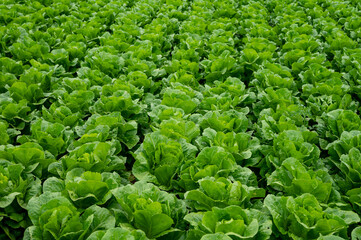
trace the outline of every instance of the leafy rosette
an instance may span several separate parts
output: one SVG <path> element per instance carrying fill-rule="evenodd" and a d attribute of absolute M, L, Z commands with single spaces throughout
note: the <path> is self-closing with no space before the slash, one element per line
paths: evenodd
<path fill-rule="evenodd" d="M 308 112 L 307 108 L 299 104 L 286 104 L 281 107 L 279 107 L 275 110 L 268 108 L 265 109 L 261 104 L 260 109 L 261 111 L 258 118 L 256 128 L 257 132 L 255 133 L 258 138 L 268 141 L 272 140 L 278 136 L 281 132 L 288 130 L 295 130 L 299 129 L 304 132 L 306 132 L 304 126 L 308 124 L 307 116 Z M 275 99 L 273 96 L 271 99 Z"/>
<path fill-rule="evenodd" d="M 196 158 L 187 161 L 182 165 L 177 183 L 180 187 L 188 191 L 194 189 L 198 188 L 198 181 L 203 178 L 208 177 L 216 177 L 214 178 L 223 177 L 230 177 L 243 183 L 248 181 L 247 178 L 253 178 L 247 173 L 247 168 L 243 168 L 237 164 L 232 154 L 221 147 L 215 146 L 211 147 L 207 147 L 202 150 Z"/>
<path fill-rule="evenodd" d="M 321 118 L 318 119 L 318 124 L 317 129 L 320 135 L 320 144 L 321 148 L 326 149 L 329 142 L 332 142 L 338 139 L 344 131 L 361 130 L 361 121 L 359 116 L 354 112 L 350 110 L 337 109 L 337 110 L 322 114 Z"/>
<path fill-rule="evenodd" d="M 207 83 L 211 83 L 215 81 L 216 80 L 220 80 L 222 81 L 226 79 L 230 76 L 238 76 L 241 72 L 241 68 L 238 63 L 237 65 L 237 60 L 233 58 L 228 50 L 224 50 L 219 56 L 212 56 L 211 59 L 206 59 L 201 62 L 202 65 L 205 70 L 205 78 L 207 82 Z"/>
<path fill-rule="evenodd" d="M 360 216 L 361 212 L 361 187 L 357 188 L 355 188 L 350 190 L 346 192 L 346 196 L 348 197 L 348 201 L 352 204 L 353 208 L 353 210 L 359 214 Z"/>
<path fill-rule="evenodd" d="M 30 218 L 34 226 L 28 228 L 25 233 L 25 239 L 63 239 L 60 237 L 75 238 L 79 238 L 83 232 L 83 225 L 81 224 L 79 214 L 76 209 L 68 199 L 60 195 L 60 193 L 45 193 L 37 197 L 31 199 L 27 207 Z"/>
<path fill-rule="evenodd" d="M 65 106 L 74 113 L 87 114 L 89 114 L 89 109 L 94 103 L 94 101 L 96 90 L 84 90 L 88 88 L 88 86 L 87 88 L 78 90 L 77 88 L 72 89 L 70 86 L 65 85 L 63 88 L 59 87 L 59 89 L 55 90 L 52 95 L 55 98 L 59 101 L 54 103 L 56 104 L 64 106 Z"/>
<path fill-rule="evenodd" d="M 312 63 L 303 71 L 300 73 L 300 77 L 302 81 L 303 87 L 306 88 L 305 85 L 306 85 L 308 89 L 310 87 L 305 84 L 309 84 L 312 86 L 317 86 L 317 84 L 324 83 L 330 80 L 340 79 L 341 75 L 340 73 L 327 68 L 328 67 L 321 65 L 323 64 L 316 63 Z M 343 88 L 345 88 L 342 90 L 348 90 L 348 86 L 344 86 Z M 344 93 L 345 92 L 340 92 L 340 94 Z M 304 92 L 307 92 L 307 88 L 306 91 Z"/>
<path fill-rule="evenodd" d="M 317 139 L 317 135 L 315 132 L 295 130 L 287 130 L 282 132 L 274 139 L 273 144 L 273 148 L 270 148 L 268 154 L 265 159 L 267 164 L 261 165 L 261 168 L 265 171 L 269 172 L 269 168 L 277 168 L 281 166 L 283 161 L 288 158 L 291 157 L 295 158 L 299 160 L 306 166 L 313 166 L 315 167 L 323 164 L 319 162 L 320 150 L 316 144 Z"/>
<path fill-rule="evenodd" d="M 94 204 L 98 205 L 102 205 L 106 203 L 112 196 L 111 190 L 120 186 L 125 181 L 115 172 L 111 173 L 107 172 L 100 173 L 87 171 L 81 168 L 75 168 L 67 173 L 66 177 L 64 181 L 55 177 L 49 178 L 44 182 L 43 187 L 43 192 L 62 192 L 65 196 L 69 196 L 72 201 L 74 205 L 80 208 L 85 208 L 89 207 Z"/>
<path fill-rule="evenodd" d="M 202 93 L 204 97 L 199 107 L 202 110 L 206 110 L 210 111 L 219 110 L 227 111 L 231 109 L 237 109 L 241 106 L 246 106 L 255 101 L 256 97 L 255 93 L 247 90 L 245 85 L 239 78 L 229 77 L 223 82 L 219 81 L 215 81 L 213 86 L 205 85 L 205 89 Z"/>
<path fill-rule="evenodd" d="M 24 172 L 24 167 L 20 164 L 16 164 L 0 158 L 0 223 L 1 221 L 0 228 L 7 232 L 8 236 L 20 237 L 17 228 L 23 228 L 27 226 L 26 215 L 24 212 L 24 208 L 26 208 L 28 201 L 33 197 L 40 193 L 41 189 L 41 183 L 39 179 L 31 175 Z"/>
<path fill-rule="evenodd" d="M 198 106 L 202 97 L 202 94 L 193 90 L 192 88 L 185 86 L 181 84 L 174 84 L 173 88 L 165 88 L 163 91 L 163 99 L 161 103 L 162 104 L 171 107 L 179 108 L 183 110 L 185 114 L 189 114 L 194 112 Z"/>
<path fill-rule="evenodd" d="M 239 164 L 243 166 L 253 166 L 257 164 L 260 160 L 262 156 L 260 152 L 260 142 L 258 138 L 253 137 L 249 134 L 245 133 L 241 133 L 227 132 L 229 133 L 217 132 L 209 127 L 203 131 L 202 136 L 196 139 L 196 143 L 199 149 L 203 150 L 202 149 L 206 147 L 218 146 L 223 148 L 232 154 L 237 162 Z"/>
<path fill-rule="evenodd" d="M 353 92 L 359 96 L 360 96 L 358 92 L 359 92 L 360 86 L 359 87 L 360 79 L 360 70 L 359 72 L 361 60 L 360 55 L 361 52 L 359 48 L 351 49 L 349 49 L 345 48 L 344 51 L 337 52 L 335 55 L 335 60 L 340 68 L 347 73 L 347 81 L 350 85 Z M 357 29 L 359 29 L 358 26 Z"/>
<path fill-rule="evenodd" d="M 126 122 L 122 116 L 120 112 L 114 112 L 109 114 L 104 115 L 94 114 L 87 120 L 83 126 L 79 126 L 75 127 L 76 134 L 81 137 L 77 142 L 82 143 L 93 141 L 102 141 L 114 139 L 117 139 L 124 144 L 130 149 L 134 147 L 138 143 L 139 139 L 137 132 L 138 126 L 136 121 L 130 121 Z"/>
<path fill-rule="evenodd" d="M 305 193 L 295 198 L 293 197 L 289 197 L 269 195 L 265 198 L 264 204 L 268 209 L 272 215 L 274 224 L 279 232 L 278 238 L 283 236 L 281 235 L 287 235 L 291 238 L 296 239 L 316 239 L 322 236 L 333 235 L 339 236 L 347 239 L 347 233 L 349 225 L 357 223 L 361 220 L 355 212 L 332 208 L 323 208 L 314 196 L 308 193 Z M 277 232 L 273 233 L 277 236 Z"/>
<path fill-rule="evenodd" d="M 340 103 L 341 97 L 345 95 L 349 92 L 350 88 L 349 86 L 342 81 L 340 77 L 336 77 L 318 82 L 311 84 L 306 84 L 301 87 L 303 88 L 302 97 L 304 99 L 306 99 L 312 96 L 313 98 L 312 100 L 318 99 L 319 97 L 323 98 L 326 96 L 330 96 L 334 99 Z M 318 115 L 322 115 L 322 112 L 317 111 L 327 106 L 322 105 L 317 109 L 316 105 L 312 105 L 314 111 L 315 110 Z M 332 104 L 331 104 L 324 110 L 334 110 L 336 106 Z M 315 103 L 317 102 L 310 101 L 310 103 L 316 104 Z M 349 101 L 353 104 L 351 106 L 357 103 Z"/>
<path fill-rule="evenodd" d="M 202 130 L 209 128 L 213 129 L 218 132 L 218 131 L 225 132 L 233 132 L 237 133 L 246 131 L 248 127 L 249 121 L 245 115 L 249 111 L 247 108 L 242 112 L 234 110 L 222 111 L 210 111 L 206 113 L 201 117 L 197 120 Z"/>
<path fill-rule="evenodd" d="M 206 84 L 205 90 L 201 93 L 205 96 L 200 104 L 199 109 L 208 111 L 217 110 L 221 110 L 226 111 L 232 109 L 237 109 L 241 105 L 245 105 L 251 103 L 255 98 L 255 93 L 248 93 L 245 89 L 245 85 L 239 87 L 236 85 L 240 82 L 243 84 L 239 79 L 235 78 L 229 78 L 223 83 L 216 81 L 215 83 L 217 87 L 212 88 Z M 228 83 L 229 85 L 233 82 L 235 84 L 234 88 L 240 91 L 238 95 L 234 95 L 232 91 L 229 92 L 222 88 L 226 88 Z"/>
<path fill-rule="evenodd" d="M 168 137 L 172 139 L 179 140 L 181 143 L 183 138 L 186 142 L 191 143 L 194 139 L 200 135 L 200 130 L 197 124 L 194 123 L 194 122 L 181 119 L 168 119 L 170 120 L 165 120 L 161 122 L 160 126 L 159 126 L 161 134 Z"/>
<path fill-rule="evenodd" d="M 22 38 L 20 38 L 14 43 L 9 47 L 9 49 L 14 57 L 19 60 L 28 61 L 32 59 L 36 59 L 40 58 L 48 53 L 50 49 L 49 50 L 49 45 L 44 41 L 35 41 L 27 34 Z"/>
<path fill-rule="evenodd" d="M 118 77 L 125 63 L 123 58 L 116 55 L 116 51 L 113 47 L 107 46 L 103 47 L 98 47 L 91 49 L 85 57 L 85 62 L 83 62 L 83 66 L 92 68 L 93 69 L 97 69 L 104 73 L 105 74 L 113 78 L 114 78 Z"/>
<path fill-rule="evenodd" d="M 339 164 L 337 164 L 338 167 L 343 174 L 346 182 L 348 186 L 359 187 L 361 186 L 361 164 L 360 160 L 361 158 L 361 154 L 360 150 L 356 148 L 352 148 L 347 155 L 343 155 L 341 156 Z"/>
<path fill-rule="evenodd" d="M 0 74 L 0 93 L 2 93 L 6 92 L 6 88 L 7 86 L 11 86 L 13 83 L 17 81 L 16 75 L 20 74 L 24 72 L 24 69 L 22 68 L 22 64 L 21 62 L 17 62 L 10 58 L 6 57 L 1 57 L 0 60 L 0 67 L 2 70 Z"/>
<path fill-rule="evenodd" d="M 232 240 L 232 238 L 227 235 L 223 233 L 215 233 L 213 234 L 209 234 L 203 235 L 200 239 L 202 240 Z M 199 239 L 199 238 L 198 236 L 196 239 Z M 189 238 L 192 239 L 192 237 Z"/>
<path fill-rule="evenodd" d="M 63 125 L 59 123 L 52 123 L 40 118 L 31 123 L 31 135 L 29 136 L 24 135 L 18 138 L 18 142 L 23 143 L 35 141 L 44 148 L 43 149 L 48 151 L 56 157 L 60 154 L 64 153 L 69 145 L 73 139 L 73 131 Z"/>
<path fill-rule="evenodd" d="M 76 124 L 80 122 L 81 124 L 81 119 L 83 116 L 81 112 L 76 112 L 68 107 L 64 105 L 56 104 L 58 103 L 53 103 L 48 109 L 43 106 L 42 109 L 42 114 L 44 119 L 50 122 L 62 124 L 62 125 L 72 127 L 76 125 Z"/>
<path fill-rule="evenodd" d="M 336 109 L 346 109 L 350 110 L 354 112 L 358 109 L 360 103 L 352 98 L 350 94 L 338 95 L 323 95 L 319 96 L 316 93 L 306 98 L 308 99 L 306 101 L 308 108 L 312 114 L 313 118 L 319 116 L 326 112 L 330 112 Z M 330 83 L 330 85 L 322 86 L 320 86 L 321 90 L 317 89 L 317 90 L 321 91 L 322 87 L 326 89 L 323 91 L 328 91 L 328 88 L 337 88 L 332 84 L 338 84 L 336 83 Z"/>
<path fill-rule="evenodd" d="M 64 177 L 67 172 L 75 168 L 82 168 L 87 171 L 100 172 L 110 172 L 114 170 L 123 170 L 125 167 L 126 158 L 118 155 L 121 150 L 121 146 L 119 141 L 113 140 L 114 141 L 100 142 L 89 142 L 77 147 L 68 154 L 61 158 L 60 160 L 49 165 L 49 172 L 59 176 Z"/>
<path fill-rule="evenodd" d="M 34 117 L 34 112 L 32 112 L 30 107 L 28 105 L 27 101 L 24 99 L 20 101 L 17 103 L 14 101 L 9 97 L 5 96 L 1 96 L 0 101 L 0 119 L 2 119 L 8 122 L 10 126 L 14 127 L 16 129 L 20 130 L 24 129 L 26 123 L 30 122 Z"/>
<path fill-rule="evenodd" d="M 27 209 L 33 226 L 27 228 L 24 235 L 24 239 L 44 240 L 61 239 L 75 239 L 84 240 L 91 234 L 96 231 L 110 229 L 115 227 L 115 218 L 111 214 L 109 210 L 94 205 L 86 209 L 82 214 L 72 205 L 71 201 L 64 197 L 59 193 L 46 192 L 38 197 L 35 197 L 30 200 Z"/>
<path fill-rule="evenodd" d="M 148 240 L 143 231 L 139 230 L 130 230 L 121 228 L 117 227 L 119 228 L 112 228 L 105 230 L 100 230 L 93 233 L 85 240 L 107 240 L 111 239 L 124 240 Z"/>
<path fill-rule="evenodd" d="M 253 92 L 247 92 L 246 87 L 244 83 L 241 79 L 233 77 L 229 77 L 223 82 L 218 82 L 216 81 L 217 84 L 209 90 L 210 93 L 217 94 L 229 93 L 234 99 L 239 98 L 238 102 L 250 101 L 255 98 L 255 96 Z"/>
<path fill-rule="evenodd" d="M 114 211 L 121 226 L 132 229 L 139 229 L 144 231 L 148 238 L 169 237 L 176 237 L 184 227 L 183 218 L 186 213 L 186 208 L 185 203 L 174 195 L 160 190 L 154 185 L 140 180 L 133 185 L 128 185 L 111 190 L 119 205 L 114 205 L 112 209 Z"/>
<path fill-rule="evenodd" d="M 126 119 L 130 119 L 137 118 L 136 116 L 142 112 L 143 106 L 138 103 L 138 100 L 133 100 L 131 96 L 127 91 L 123 90 L 118 90 L 114 92 L 106 92 L 100 96 L 100 98 L 95 102 L 93 106 L 90 107 L 90 112 L 93 114 L 109 114 L 113 112 L 121 112 L 122 116 Z"/>
<path fill-rule="evenodd" d="M 361 185 L 361 169 L 359 161 L 361 146 L 361 132 L 357 130 L 355 130 L 348 132 L 346 131 L 342 133 L 340 138 L 332 143 L 328 144 L 327 148 L 330 156 L 327 163 L 328 163 L 333 174 L 335 174 L 334 177 L 337 178 L 337 182 L 340 187 L 343 191 L 343 193 L 353 188 L 359 188 Z"/>
<path fill-rule="evenodd" d="M 28 142 L 21 145 L 16 146 L 8 145 L 0 147 L 0 159 L 5 159 L 14 163 L 21 164 L 23 167 L 25 173 L 31 173 L 40 178 L 47 175 L 47 169 L 49 165 L 55 161 L 54 156 L 49 153 L 48 151 L 44 151 L 42 147 L 38 144 L 33 142 Z"/>
<path fill-rule="evenodd" d="M 11 205 L 16 198 L 18 198 L 18 204 L 23 205 L 21 206 L 26 206 L 26 199 L 29 200 L 32 196 L 30 192 L 30 196 L 27 196 L 27 189 L 33 184 L 37 184 L 33 190 L 39 189 L 40 183 L 38 179 L 31 181 L 31 177 L 27 178 L 22 178 L 24 168 L 19 164 L 14 164 L 5 160 L 0 160 L 0 180 L 1 178 L 0 185 L 1 186 L 0 193 L 0 208 L 5 208 Z"/>
<path fill-rule="evenodd" d="M 84 66 L 77 69 L 77 76 L 83 80 L 88 81 L 90 81 L 91 86 L 98 86 L 96 85 L 102 86 L 108 84 L 112 82 L 112 79 L 107 75 L 100 71 L 96 69 L 92 69 Z"/>
<path fill-rule="evenodd" d="M 244 209 L 238 206 L 229 206 L 225 208 L 221 208 L 213 207 L 211 211 L 192 213 L 186 215 L 185 220 L 189 222 L 192 227 L 188 235 L 187 240 L 222 239 L 231 239 L 235 240 L 248 239 L 269 239 L 271 234 L 272 221 L 268 213 L 253 209 Z M 216 236 L 221 238 L 211 238 Z"/>
<path fill-rule="evenodd" d="M 335 141 L 328 144 L 327 147 L 328 152 L 331 157 L 336 161 L 333 162 L 339 162 L 339 158 L 344 154 L 348 154 L 351 149 L 354 148 L 361 149 L 361 131 L 355 130 L 351 131 L 343 131 L 339 139 Z"/>
<path fill-rule="evenodd" d="M 282 162 L 282 165 L 271 174 L 267 178 L 267 183 L 273 188 L 278 191 L 282 191 L 288 195 L 295 196 L 305 193 L 309 193 L 313 195 L 319 202 L 326 203 L 329 201 L 340 201 L 340 195 L 334 188 L 335 184 L 333 180 L 329 174 L 324 170 L 316 170 L 318 171 L 309 170 L 298 160 L 294 158 L 289 158 Z"/>
<path fill-rule="evenodd" d="M 284 108 L 294 105 L 296 105 L 299 103 L 299 99 L 298 99 L 294 96 L 292 91 L 286 88 L 277 88 L 269 87 L 264 89 L 260 89 L 258 93 L 258 97 L 259 101 L 256 102 L 253 106 L 253 112 L 254 110 L 256 117 L 262 110 L 270 108 L 275 111 Z"/>
<path fill-rule="evenodd" d="M 170 107 L 165 105 L 150 103 L 151 107 L 151 111 L 148 114 L 150 118 L 154 125 L 159 125 L 162 121 L 172 119 L 182 119 L 185 114 L 182 108 Z M 156 101 L 152 97 L 151 102 Z"/>
<path fill-rule="evenodd" d="M 190 202 L 190 206 L 198 210 L 206 210 L 210 211 L 212 207 L 216 207 L 223 208 L 231 205 L 244 206 L 250 205 L 250 199 L 257 197 L 264 197 L 265 191 L 262 189 L 251 187 L 244 185 L 239 181 L 232 181 L 226 178 L 222 177 L 218 178 L 210 177 L 206 177 L 198 181 L 199 187 L 198 189 L 192 190 L 185 193 L 184 198 Z"/>
<path fill-rule="evenodd" d="M 152 88 L 154 84 L 154 83 L 150 77 L 149 79 L 146 73 L 139 71 L 132 71 L 134 72 L 130 72 L 127 77 L 127 81 L 131 84 L 139 88 L 141 88 L 145 90 L 148 90 Z"/>
<path fill-rule="evenodd" d="M 263 64 L 265 66 L 254 73 L 255 79 L 250 82 L 250 85 L 256 87 L 260 89 L 265 89 L 269 87 L 288 88 L 286 89 L 294 90 L 295 88 L 295 81 L 293 81 L 293 76 L 292 78 L 291 70 L 285 66 L 279 64 L 267 62 Z"/>
<path fill-rule="evenodd" d="M 194 158 L 197 150 L 194 146 L 188 143 L 183 138 L 183 141 L 179 142 L 163 135 L 159 132 L 154 132 L 145 136 L 144 142 L 141 146 L 135 153 L 136 162 L 134 163 L 133 172 L 136 178 L 157 184 L 167 188 L 171 187 L 172 180 L 178 172 L 180 166 L 188 159 Z M 171 132 L 167 132 L 172 136 Z"/>
<path fill-rule="evenodd" d="M 106 85 L 102 86 L 102 91 L 101 93 L 107 96 L 111 95 L 114 91 L 115 92 L 119 90 L 123 90 L 129 93 L 132 99 L 134 100 L 142 98 L 144 94 L 144 89 L 140 87 L 139 88 L 133 85 L 128 79 L 125 75 L 121 75 L 116 79 L 112 79 L 109 83 L 108 81 Z"/>
<path fill-rule="evenodd" d="M 29 104 L 29 106 L 34 105 L 40 105 L 44 103 L 46 99 L 44 98 L 44 94 L 39 85 L 37 84 L 28 84 L 24 82 L 18 81 L 14 83 L 13 83 L 9 89 L 10 96 L 17 102 L 19 102 L 23 100 L 26 100 Z"/>
<path fill-rule="evenodd" d="M 188 60 L 183 59 L 179 61 L 173 58 L 172 61 L 168 61 L 166 66 L 162 70 L 158 70 L 153 72 L 156 76 L 157 77 L 159 77 L 165 74 L 166 74 L 166 69 L 172 71 L 172 72 L 167 78 L 162 81 L 167 81 L 167 84 L 178 83 L 183 84 L 187 86 L 189 86 L 195 89 L 199 86 L 199 82 L 197 80 L 198 78 L 194 76 L 196 75 L 200 75 L 194 71 L 199 70 L 199 66 L 195 62 L 191 62 Z M 190 71 L 188 71 L 185 69 L 179 69 L 178 71 L 174 72 L 174 68 L 179 68 L 179 64 L 183 63 L 189 66 L 184 67 Z M 182 53 L 179 49 L 177 53 Z"/>

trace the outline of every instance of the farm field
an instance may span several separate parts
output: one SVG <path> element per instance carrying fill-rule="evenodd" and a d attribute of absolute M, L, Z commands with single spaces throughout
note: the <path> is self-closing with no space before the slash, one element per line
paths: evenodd
<path fill-rule="evenodd" d="M 0 0 L 0 240 L 220 240 L 313 239 L 322 240 L 361 239 L 361 105 L 361 0 L 73 0 Z"/>

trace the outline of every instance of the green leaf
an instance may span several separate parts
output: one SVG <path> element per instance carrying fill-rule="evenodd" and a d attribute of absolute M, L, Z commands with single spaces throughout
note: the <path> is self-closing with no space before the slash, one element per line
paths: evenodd
<path fill-rule="evenodd" d="M 0 208 L 4 208 L 8 206 L 12 203 L 16 196 L 20 195 L 22 193 L 16 192 L 14 192 L 6 196 L 2 197 L 0 197 Z"/>
<path fill-rule="evenodd" d="M 105 230 L 110 229 L 115 227 L 115 219 L 111 212 L 105 208 L 102 208 L 98 206 L 94 205 L 85 210 L 80 219 L 84 224 L 84 233 L 80 236 L 85 238 L 95 231 L 101 230 Z"/>
<path fill-rule="evenodd" d="M 213 234 L 207 234 L 202 237 L 201 240 L 232 240 L 232 238 L 228 236 L 223 233 L 217 233 Z"/>
<path fill-rule="evenodd" d="M 351 234 L 351 239 L 354 240 L 360 240 L 361 238 L 361 227 L 357 227 L 354 229 L 353 230 Z"/>
<path fill-rule="evenodd" d="M 141 211 L 137 211 L 134 213 L 135 221 L 135 227 L 136 227 L 143 230 L 149 238 L 153 238 L 165 231 L 169 229 L 173 224 L 174 223 L 172 219 L 168 216 L 164 214 L 160 214 L 150 215 L 150 213 L 145 210 L 139 210 Z"/>
<path fill-rule="evenodd" d="M 42 233 L 40 228 L 36 226 L 32 226 L 30 227 L 29 227 L 25 230 L 24 237 L 23 239 L 26 240 L 42 240 L 43 238 Z"/>

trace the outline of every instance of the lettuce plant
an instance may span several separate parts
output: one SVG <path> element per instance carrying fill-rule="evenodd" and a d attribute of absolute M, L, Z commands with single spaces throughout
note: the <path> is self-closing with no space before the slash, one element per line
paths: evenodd
<path fill-rule="evenodd" d="M 24 239 L 35 239 L 39 240 L 44 239 L 66 239 L 70 238 L 85 239 L 92 233 L 98 230 L 104 230 L 116 227 L 115 226 L 115 218 L 111 215 L 109 210 L 94 205 L 88 208 L 80 215 L 80 213 L 68 199 L 60 195 L 60 193 L 48 192 L 36 197 L 32 198 L 27 208 L 29 212 L 29 217 L 34 225 L 26 229 Z"/>
<path fill-rule="evenodd" d="M 84 169 L 80 168 L 75 168 L 68 172 L 64 181 L 55 177 L 49 178 L 44 182 L 43 187 L 43 192 L 61 192 L 65 196 L 69 196 L 74 205 L 78 207 L 83 208 L 89 207 L 94 204 L 99 205 L 103 205 L 112 197 L 111 190 L 120 186 L 122 182 L 124 182 L 118 174 L 114 172 L 113 173 L 105 172 L 101 174 L 96 172 L 85 171 Z"/>
<path fill-rule="evenodd" d="M 237 181 L 232 181 L 226 178 L 222 177 L 218 178 L 210 177 L 206 177 L 198 181 L 199 185 L 198 189 L 186 192 L 184 198 L 189 201 L 191 206 L 198 210 L 211 210 L 213 206 L 221 208 L 233 205 L 241 206 L 245 206 L 250 205 L 250 199 L 256 197 L 264 197 L 264 191 L 251 187 L 246 186 L 248 185 L 243 186 L 241 182 Z"/>
<path fill-rule="evenodd" d="M 184 219 L 189 222 L 193 228 L 190 232 L 188 239 L 212 239 L 208 234 L 216 234 L 214 236 L 221 236 L 225 235 L 229 237 L 229 239 L 268 239 L 271 233 L 272 222 L 267 214 L 261 212 L 261 211 L 253 209 L 252 210 L 244 209 L 235 205 L 222 208 L 213 207 L 212 210 L 206 212 L 190 213 Z M 220 239 L 228 239 L 224 237 Z"/>
<path fill-rule="evenodd" d="M 184 140 L 180 143 L 177 141 L 162 135 L 161 132 L 154 132 L 146 136 L 142 145 L 135 153 L 137 159 L 133 168 L 133 174 L 140 180 L 145 180 L 156 183 L 165 187 L 171 187 L 171 181 L 179 170 L 180 165 L 186 160 L 194 157 L 196 148 Z M 172 135 L 167 133 L 165 134 Z"/>
<path fill-rule="evenodd" d="M 133 230 L 131 231 L 126 229 L 120 228 L 109 228 L 111 229 L 103 230 L 99 230 L 95 232 L 94 232 L 86 239 L 89 240 L 102 240 L 113 239 L 115 238 L 121 240 L 146 240 L 148 239 L 142 231 L 138 230 Z"/>
<path fill-rule="evenodd" d="M 347 234 L 348 225 L 359 222 L 360 220 L 359 216 L 354 212 L 331 208 L 326 208 L 322 207 L 315 197 L 309 193 L 305 193 L 295 198 L 291 197 L 268 195 L 265 199 L 265 205 L 271 213 L 274 223 L 281 235 L 287 235 L 292 238 L 297 239 L 303 238 L 312 239 L 316 239 L 321 236 L 325 236 L 331 234 L 344 238 Z"/>
<path fill-rule="evenodd" d="M 143 181 L 139 181 L 132 185 L 128 185 L 111 190 L 119 205 L 119 207 L 115 207 L 114 210 L 118 216 L 121 225 L 143 230 L 148 238 L 157 238 L 163 236 L 174 233 L 182 230 L 177 227 L 183 227 L 183 218 L 186 212 L 186 207 L 184 202 L 178 199 L 172 194 L 162 191 L 151 183 L 147 183 Z"/>

